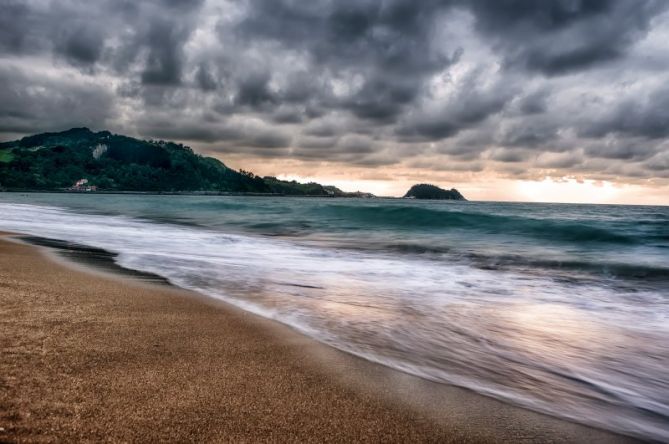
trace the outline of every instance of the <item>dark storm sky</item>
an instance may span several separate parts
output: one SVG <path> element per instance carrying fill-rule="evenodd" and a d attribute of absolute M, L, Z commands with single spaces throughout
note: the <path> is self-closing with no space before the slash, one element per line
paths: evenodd
<path fill-rule="evenodd" d="M 548 175 L 634 183 L 666 183 L 669 176 L 669 2 L 646 0 L 558 0 L 387 1 L 347 0 L 260 0 L 238 1 L 162 0 L 146 1 L 104 0 L 0 1 L 0 138 L 84 125 L 139 136 L 185 141 L 205 151 L 270 161 L 289 158 L 296 166 L 317 162 L 336 168 L 391 168 L 525 179 Z"/>

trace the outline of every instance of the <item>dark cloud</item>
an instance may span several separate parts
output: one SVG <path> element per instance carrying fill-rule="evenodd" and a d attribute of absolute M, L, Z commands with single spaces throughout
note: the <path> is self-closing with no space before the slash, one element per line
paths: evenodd
<path fill-rule="evenodd" d="M 300 109 L 293 107 L 282 107 L 275 110 L 271 117 L 272 121 L 279 124 L 293 124 L 302 123 L 305 119 L 305 110 Z"/>
<path fill-rule="evenodd" d="M 69 79 L 51 79 L 41 77 L 38 73 L 28 72 L 12 67 L 0 67 L 0 85 L 11 85 L 11 88 L 0 87 L 0 132 L 19 133 L 33 133 L 37 127 L 42 131 L 54 131 L 72 127 L 83 126 L 94 128 L 104 128 L 114 113 L 113 97 L 105 91 L 101 91 L 95 84 Z"/>
<path fill-rule="evenodd" d="M 641 0 L 633 2 L 602 0 L 561 0 L 540 2 L 529 0 L 473 0 L 468 3 L 476 18 L 477 29 L 494 41 L 496 47 L 504 52 L 507 63 L 551 75 L 564 74 L 623 57 L 633 43 L 643 36 L 648 29 L 652 18 L 667 7 L 667 3 L 661 0 Z"/>
<path fill-rule="evenodd" d="M 547 101 L 550 93 L 548 90 L 532 91 L 526 95 L 518 97 L 517 104 L 518 112 L 523 115 L 541 114 L 547 111 Z"/>
<path fill-rule="evenodd" d="M 649 170 L 663 173 L 663 177 L 669 177 L 669 152 L 665 150 L 647 161 L 644 166 Z"/>
<path fill-rule="evenodd" d="M 611 159 L 628 161 L 633 160 L 644 160 L 653 156 L 661 149 L 661 145 L 650 143 L 643 141 L 631 139 L 606 139 L 594 142 L 587 144 L 584 148 L 585 155 L 595 158 Z"/>
<path fill-rule="evenodd" d="M 171 21 L 157 21 L 152 23 L 148 32 L 146 42 L 149 49 L 145 67 L 141 75 L 142 82 L 146 84 L 169 85 L 176 85 L 181 82 L 182 64 L 182 44 L 187 34 L 187 30 L 181 29 Z"/>
<path fill-rule="evenodd" d="M 652 139 L 661 139 L 669 136 L 669 86 L 663 85 L 658 88 L 650 88 L 629 98 L 625 98 L 606 110 L 602 114 L 586 121 L 586 125 L 581 127 L 581 134 L 588 137 L 600 138 L 609 135 L 622 135 L 637 136 Z"/>
<path fill-rule="evenodd" d="M 93 28 L 92 24 L 82 24 L 81 26 L 69 30 L 64 33 L 63 38 L 58 44 L 57 51 L 64 55 L 69 61 L 75 64 L 80 63 L 85 65 L 89 65 L 97 62 L 101 55 L 103 46 L 104 38 L 100 31 Z"/>
<path fill-rule="evenodd" d="M 248 74 L 246 78 L 240 80 L 235 99 L 235 104 L 243 107 L 247 106 L 253 108 L 260 108 L 278 102 L 278 99 L 269 88 L 270 75 L 266 72 L 254 72 Z"/>
<path fill-rule="evenodd" d="M 669 2 L 657 0 L 423 0 L 314 0 L 306 3 L 289 0 L 152 0 L 140 2 L 121 0 L 39 2 L 0 0 L 0 132 L 32 133 L 74 126 L 106 127 L 136 135 L 204 143 L 215 152 L 336 162 L 369 167 L 399 163 L 416 166 L 426 154 L 443 160 L 424 166 L 435 171 L 481 171 L 487 161 L 502 174 L 532 177 L 538 167 L 595 176 L 665 177 L 669 128 L 669 50 L 665 43 L 669 20 Z"/>
<path fill-rule="evenodd" d="M 207 122 L 202 119 L 193 119 L 185 125 L 176 125 L 169 123 L 171 119 L 167 116 L 150 116 L 137 121 L 137 127 L 143 136 L 153 138 L 167 140 L 190 141 L 196 141 L 209 143 L 235 141 L 243 139 L 243 133 L 240 129 L 228 124 L 224 122 Z"/>
<path fill-rule="evenodd" d="M 306 5 L 284 0 L 256 0 L 248 3 L 246 14 L 234 30 L 242 39 L 252 42 L 262 41 L 283 50 L 297 51 L 306 55 L 313 68 L 311 75 L 328 75 L 348 84 L 349 90 L 339 95 L 331 90 L 322 91 L 320 100 L 323 105 L 347 110 L 364 119 L 391 121 L 420 94 L 428 77 L 456 61 L 458 52 L 454 49 L 437 44 L 431 39 L 435 24 L 434 12 L 437 5 L 427 1 L 424 8 L 406 0 L 384 1 L 386 2 L 348 0 L 337 2 L 316 1 Z"/>
<path fill-rule="evenodd" d="M 360 118 L 381 121 L 392 121 L 394 117 L 400 114 L 403 108 L 415 98 L 417 91 L 415 81 L 407 79 L 403 82 L 386 78 L 380 77 L 376 77 L 366 78 L 361 89 L 355 93 L 341 101 L 341 106 Z"/>
<path fill-rule="evenodd" d="M 258 148 L 281 148 L 290 146 L 291 138 L 283 133 L 272 131 L 262 131 L 264 132 L 252 133 L 242 142 L 242 144 Z"/>
<path fill-rule="evenodd" d="M 331 137 L 335 135 L 341 131 L 336 125 L 329 123 L 320 121 L 322 122 L 315 122 L 308 125 L 303 129 L 304 134 L 319 137 Z"/>
<path fill-rule="evenodd" d="M 346 152 L 355 154 L 357 153 L 361 154 L 373 152 L 373 142 L 369 138 L 353 135 L 342 138 L 338 143 L 338 146 L 341 147 L 341 152 Z"/>
<path fill-rule="evenodd" d="M 537 119 L 524 116 L 514 121 L 509 121 L 500 131 L 496 141 L 498 145 L 506 147 L 519 147 L 538 148 L 547 150 L 551 150 L 552 146 L 547 142 L 557 140 L 559 127 L 553 122 L 544 118 Z"/>
<path fill-rule="evenodd" d="M 520 149 L 499 148 L 492 151 L 489 158 L 496 161 L 510 163 L 514 163 L 526 161 L 532 154 L 524 150 Z"/>
<path fill-rule="evenodd" d="M 541 168 L 562 169 L 574 169 L 583 164 L 583 155 L 579 152 L 567 152 L 565 153 L 554 154 L 550 153 L 544 155 L 540 155 L 536 161 L 536 166 Z"/>
<path fill-rule="evenodd" d="M 432 110 L 418 111 L 408 116 L 396 129 L 396 133 L 407 140 L 438 140 L 451 137 L 457 134 L 462 130 L 480 123 L 489 117 L 503 110 L 507 103 L 513 98 L 515 87 L 505 82 L 483 86 L 482 76 L 481 72 L 475 72 L 465 78 L 458 86 L 457 91 L 443 104 L 439 103 Z"/>
<path fill-rule="evenodd" d="M 211 71 L 211 69 L 205 63 L 201 63 L 197 69 L 196 75 L 195 77 L 197 85 L 204 91 L 211 91 L 217 89 L 219 86 L 219 82 L 218 80 Z"/>
<path fill-rule="evenodd" d="M 335 146 L 337 142 L 337 138 L 311 137 L 301 137 L 296 143 L 296 147 L 307 150 L 313 149 L 316 150 L 325 149 L 329 149 Z"/>
<path fill-rule="evenodd" d="M 36 21 L 28 5 L 20 0 L 14 1 L 8 0 L 4 0 L 0 5 L 2 9 L 2 14 L 0 14 L 0 49 L 3 53 L 16 54 L 29 54 L 35 52 L 35 46 L 43 45 L 43 42 L 37 40 L 31 33 L 31 26 Z"/>

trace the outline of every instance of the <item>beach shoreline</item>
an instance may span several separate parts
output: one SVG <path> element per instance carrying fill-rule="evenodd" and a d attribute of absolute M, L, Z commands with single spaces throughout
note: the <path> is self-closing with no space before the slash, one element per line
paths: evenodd
<path fill-rule="evenodd" d="M 340 352 L 306 337 L 285 326 L 193 292 L 96 269 L 55 256 L 52 250 L 0 238 L 0 289 L 2 358 L 0 365 L 0 441 L 159 441 L 320 441 L 559 442 L 630 442 L 634 440 L 526 410 L 459 388 L 422 380 Z"/>

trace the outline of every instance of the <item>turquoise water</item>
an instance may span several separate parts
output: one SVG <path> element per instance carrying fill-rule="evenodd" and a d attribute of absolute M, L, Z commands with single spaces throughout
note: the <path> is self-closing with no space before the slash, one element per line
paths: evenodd
<path fill-rule="evenodd" d="M 669 207 L 424 201 L 389 199 L 274 198 L 266 197 L 34 194 L 0 193 L 0 229 L 77 242 L 117 252 L 120 265 L 161 275 L 175 284 L 224 300 L 261 315 L 274 318 L 334 347 L 427 379 L 455 384 L 533 409 L 639 437 L 669 442 L 669 289 Z"/>

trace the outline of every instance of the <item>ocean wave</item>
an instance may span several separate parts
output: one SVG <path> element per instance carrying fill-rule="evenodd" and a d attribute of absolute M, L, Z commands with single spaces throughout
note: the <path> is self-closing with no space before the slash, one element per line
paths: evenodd
<path fill-rule="evenodd" d="M 555 220 L 499 214 L 448 209 L 447 203 L 440 208 L 433 208 L 392 205 L 365 206 L 345 205 L 330 205 L 316 210 L 321 213 L 337 219 L 355 221 L 359 230 L 368 227 L 391 227 L 402 230 L 454 229 L 511 235 L 528 236 L 553 242 L 588 243 L 606 243 L 628 245 L 641 243 L 646 240 L 641 233 L 635 233 L 633 225 L 618 227 L 598 221 L 589 222 L 585 221 Z M 663 227 L 662 223 L 647 221 L 649 225 Z"/>
<path fill-rule="evenodd" d="M 669 381 L 665 375 L 669 362 L 669 308 L 665 290 L 614 288 L 604 281 L 561 281 L 552 274 L 530 274 L 518 269 L 485 268 L 447 259 L 424 258 L 421 254 L 398 254 L 385 248 L 376 251 L 352 250 L 301 244 L 292 239 L 233 234 L 201 227 L 152 222 L 125 216 L 100 216 L 54 208 L 0 203 L 0 229 L 75 242 L 115 253 L 120 266 L 161 276 L 178 286 L 218 298 L 265 317 L 273 318 L 325 343 L 376 362 L 432 380 L 464 386 L 478 392 L 550 414 L 649 439 L 668 441 Z"/>
<path fill-rule="evenodd" d="M 433 257 L 438 260 L 462 261 L 486 269 L 497 270 L 522 269 L 527 272 L 548 273 L 556 273 L 565 272 L 575 278 L 583 278 L 589 275 L 594 278 L 606 278 L 637 282 L 641 284 L 665 284 L 669 288 L 669 268 L 653 264 L 615 262 L 600 260 L 587 261 L 583 260 L 547 258 L 538 256 L 534 257 L 526 255 L 506 254 L 458 253 L 453 247 L 429 245 L 417 243 L 400 243 L 394 242 L 377 245 L 350 245 L 349 248 L 374 250 L 381 251 L 385 250 L 393 253 L 419 255 Z"/>

